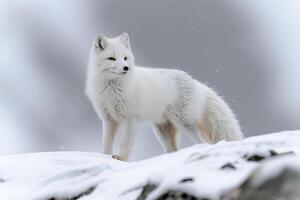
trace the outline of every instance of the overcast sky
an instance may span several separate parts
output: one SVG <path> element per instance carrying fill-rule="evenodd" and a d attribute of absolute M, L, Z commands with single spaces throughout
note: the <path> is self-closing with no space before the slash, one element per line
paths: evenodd
<path fill-rule="evenodd" d="M 84 94 L 86 65 L 90 46 L 96 35 L 100 33 L 110 36 L 116 36 L 124 31 L 129 33 L 137 64 L 152 67 L 178 68 L 188 72 L 195 78 L 213 87 L 225 98 L 237 115 L 246 136 L 300 128 L 299 120 L 300 116 L 299 63 L 300 41 L 299 37 L 300 5 L 297 0 L 284 1 L 258 0 L 251 1 L 191 0 L 182 1 L 166 0 L 139 0 L 63 1 L 53 0 L 39 1 L 35 0 L 13 1 L 0 1 L 0 70 L 0 154 L 7 154 L 40 151 L 67 150 L 99 151 L 101 138 L 101 123 Z M 162 149 L 154 137 L 150 128 L 145 124 L 141 124 L 138 129 L 134 159 L 144 158 L 162 153 Z"/>

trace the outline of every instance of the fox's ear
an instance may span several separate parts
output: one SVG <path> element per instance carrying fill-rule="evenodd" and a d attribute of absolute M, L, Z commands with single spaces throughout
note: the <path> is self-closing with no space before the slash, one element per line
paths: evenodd
<path fill-rule="evenodd" d="M 125 32 L 123 33 L 119 36 L 121 42 L 126 48 L 130 49 L 130 42 L 128 33 Z"/>
<path fill-rule="evenodd" d="M 95 44 L 95 48 L 100 51 L 103 51 L 107 46 L 107 40 L 104 35 L 99 35 L 96 37 Z"/>

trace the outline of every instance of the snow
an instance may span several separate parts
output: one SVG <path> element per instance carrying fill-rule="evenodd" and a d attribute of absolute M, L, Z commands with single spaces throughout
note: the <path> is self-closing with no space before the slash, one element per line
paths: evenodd
<path fill-rule="evenodd" d="M 285 169 L 291 169 L 300 173 L 300 159 L 296 160 L 294 160 L 294 158 L 290 156 L 286 156 L 288 157 L 278 159 L 274 159 L 270 161 L 264 165 L 261 166 L 255 177 L 252 181 L 251 185 L 257 188 L 266 180 L 269 180 L 274 178 L 281 174 L 281 172 Z"/>
<path fill-rule="evenodd" d="M 279 175 L 286 167 L 300 171 L 300 160 L 297 155 L 300 151 L 300 131 L 288 131 L 249 138 L 242 141 L 230 142 L 222 141 L 215 145 L 203 144 L 195 145 L 176 152 L 159 156 L 146 160 L 131 163 L 115 160 L 108 156 L 97 153 L 79 152 L 49 152 L 0 157 L 0 200 L 23 200 L 72 199 L 88 200 L 97 199 L 112 199 L 129 200 L 136 199 L 142 192 L 146 185 L 153 185 L 155 189 L 146 198 L 150 200 L 156 199 L 168 191 L 181 191 L 194 196 L 214 200 L 220 199 L 224 196 L 240 186 L 251 176 L 256 175 L 252 180 L 252 185 L 257 188 L 266 181 Z"/>

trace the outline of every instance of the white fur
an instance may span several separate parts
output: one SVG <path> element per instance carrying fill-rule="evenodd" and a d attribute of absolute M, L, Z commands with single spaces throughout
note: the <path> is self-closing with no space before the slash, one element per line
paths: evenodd
<path fill-rule="evenodd" d="M 237 120 L 228 105 L 212 90 L 205 85 L 193 79 L 186 73 L 182 71 L 171 69 L 159 69 L 139 67 L 135 66 L 134 61 L 134 57 L 131 51 L 128 34 L 124 33 L 115 38 L 107 38 L 103 36 L 98 36 L 92 46 L 90 56 L 90 60 L 88 72 L 86 92 L 103 124 L 103 136 L 102 149 L 103 153 L 111 154 L 114 138 L 117 132 L 117 128 L 122 127 L 123 133 L 123 137 L 118 157 L 126 160 L 130 154 L 134 135 L 133 126 L 136 121 L 147 121 L 154 125 L 164 123 L 169 120 L 175 127 L 190 135 L 198 142 L 205 141 L 214 143 L 220 140 L 237 140 L 243 137 Z M 159 137 L 167 152 L 175 150 L 170 143 L 171 138 L 159 132 L 159 129 L 154 126 L 154 130 L 158 132 Z M 209 135 L 202 134 L 197 125 L 200 121 L 205 124 L 209 131 Z M 126 66 L 130 69 L 125 73 L 124 66 Z M 117 60 L 108 60 L 109 56 Z"/>

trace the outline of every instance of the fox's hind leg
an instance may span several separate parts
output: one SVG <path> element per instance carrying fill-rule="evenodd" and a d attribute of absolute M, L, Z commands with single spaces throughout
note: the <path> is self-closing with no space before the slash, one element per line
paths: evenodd
<path fill-rule="evenodd" d="M 204 130 L 199 129 L 198 125 L 195 123 L 191 124 L 185 124 L 181 125 L 183 133 L 187 134 L 190 137 L 196 142 L 199 143 L 210 143 L 209 141 L 204 134 L 206 133 L 201 132 Z"/>
<path fill-rule="evenodd" d="M 177 150 L 176 137 L 177 131 L 175 126 L 168 120 L 167 121 L 163 123 L 153 124 L 153 128 L 156 133 L 157 136 L 164 147 L 165 151 L 169 153 Z"/>

